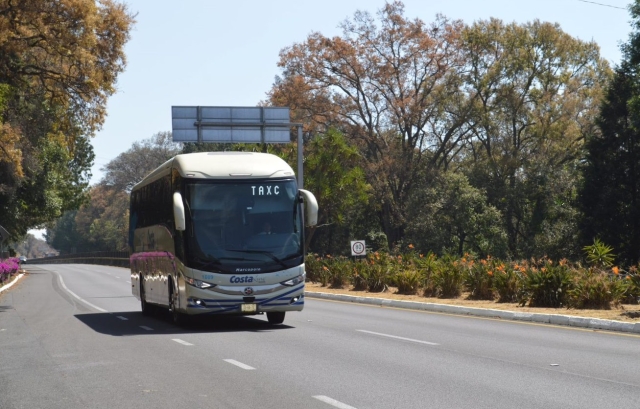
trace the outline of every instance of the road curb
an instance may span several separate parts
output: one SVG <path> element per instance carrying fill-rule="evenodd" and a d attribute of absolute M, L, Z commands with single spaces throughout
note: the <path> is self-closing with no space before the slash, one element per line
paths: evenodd
<path fill-rule="evenodd" d="M 0 293 L 8 289 L 15 284 L 18 280 L 24 276 L 24 273 L 21 273 L 16 276 L 15 276 L 13 280 L 7 284 L 1 287 L 0 288 Z"/>
<path fill-rule="evenodd" d="M 407 309 L 462 315 L 468 315 L 489 318 L 496 318 L 508 320 L 541 323 L 554 325 L 624 332 L 640 334 L 640 323 L 635 323 L 584 317 L 579 317 L 556 314 L 547 314 L 524 312 L 520 312 L 459 306 L 453 305 L 410 301 L 394 300 L 371 297 L 354 296 L 350 295 L 306 291 L 305 297 L 373 305 Z"/>

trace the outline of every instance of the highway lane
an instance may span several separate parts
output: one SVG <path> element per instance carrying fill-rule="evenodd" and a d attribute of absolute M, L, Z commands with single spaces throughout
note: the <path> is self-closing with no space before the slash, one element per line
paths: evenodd
<path fill-rule="evenodd" d="M 288 314 L 282 327 L 270 327 L 263 316 L 200 322 L 186 329 L 174 327 L 163 317 L 142 317 L 137 300 L 131 296 L 127 269 L 81 265 L 30 266 L 30 275 L 8 294 L 0 295 L 0 408 L 127 408 L 137 406 L 167 408 L 376 408 L 514 408 L 570 408 L 635 407 L 640 396 L 639 363 L 640 338 L 635 336 L 367 306 L 308 299 L 304 312 Z"/>

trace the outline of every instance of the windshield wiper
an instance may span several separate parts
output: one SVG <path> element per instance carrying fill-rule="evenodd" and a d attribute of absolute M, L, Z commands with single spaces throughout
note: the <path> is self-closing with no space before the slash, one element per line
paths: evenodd
<path fill-rule="evenodd" d="M 227 251 L 237 252 L 241 252 L 253 254 L 262 254 L 267 256 L 285 268 L 289 267 L 279 258 L 275 256 L 270 252 L 262 250 L 235 250 L 227 249 Z"/>

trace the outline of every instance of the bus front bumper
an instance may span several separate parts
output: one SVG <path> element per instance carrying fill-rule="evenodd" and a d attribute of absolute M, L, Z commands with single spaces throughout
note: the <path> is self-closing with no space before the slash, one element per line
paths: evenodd
<path fill-rule="evenodd" d="M 300 285 L 278 294 L 271 294 L 268 296 L 255 296 L 233 297 L 222 299 L 218 298 L 214 299 L 207 297 L 208 294 L 204 291 L 194 291 L 186 298 L 186 313 L 190 315 L 211 314 L 252 315 L 261 313 L 272 312 L 301 311 L 304 306 L 304 285 Z"/>

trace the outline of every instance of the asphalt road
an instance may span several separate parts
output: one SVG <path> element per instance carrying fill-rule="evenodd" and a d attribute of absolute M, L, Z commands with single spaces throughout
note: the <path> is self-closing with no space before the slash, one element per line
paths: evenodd
<path fill-rule="evenodd" d="M 299 313 L 288 313 L 283 326 L 270 327 L 263 316 L 203 321 L 185 329 L 173 326 L 165 316 L 142 317 L 137 300 L 131 295 L 128 269 L 85 265 L 29 265 L 29 275 L 0 297 L 0 409 L 74 408 L 316 408 L 320 409 L 343 408 L 594 408 L 637 407 L 640 400 L 640 338 L 636 335 L 557 327 L 307 299 L 305 309 Z"/>

